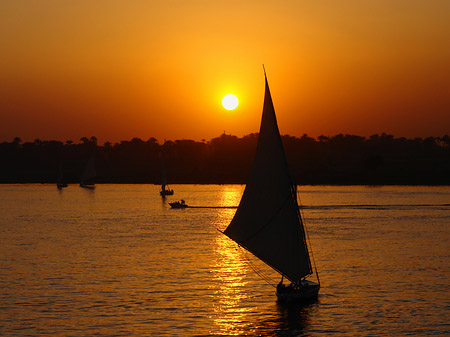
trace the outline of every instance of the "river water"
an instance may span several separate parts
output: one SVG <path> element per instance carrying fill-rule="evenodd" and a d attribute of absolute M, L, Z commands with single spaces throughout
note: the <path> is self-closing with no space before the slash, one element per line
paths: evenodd
<path fill-rule="evenodd" d="M 310 186 L 298 187 L 302 210 L 322 286 L 317 301 L 304 305 L 281 305 L 276 302 L 274 286 L 280 277 L 218 231 L 225 229 L 235 213 L 235 208 L 192 208 L 176 210 L 170 208 L 167 202 L 182 199 L 191 206 L 238 206 L 244 185 L 174 185 L 175 195 L 162 200 L 155 185 L 100 185 L 93 191 L 73 185 L 59 192 L 54 185 L 26 185 L 0 185 L 0 335 L 9 336 L 252 336 L 361 336 L 450 335 L 450 187 L 384 187 Z M 267 284 L 258 274 L 272 281 Z"/>

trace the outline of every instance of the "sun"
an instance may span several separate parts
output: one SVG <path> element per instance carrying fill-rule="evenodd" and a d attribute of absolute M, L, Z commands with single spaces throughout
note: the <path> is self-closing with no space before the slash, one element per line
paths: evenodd
<path fill-rule="evenodd" d="M 229 95 L 224 96 L 222 100 L 222 104 L 225 109 L 229 110 L 233 110 L 237 107 L 239 103 L 238 99 L 235 95 L 231 94 L 227 94 Z"/>

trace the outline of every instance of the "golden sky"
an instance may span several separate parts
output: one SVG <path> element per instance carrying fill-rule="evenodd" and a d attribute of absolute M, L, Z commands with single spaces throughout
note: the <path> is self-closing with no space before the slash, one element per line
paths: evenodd
<path fill-rule="evenodd" d="M 181 139 L 208 140 L 225 132 L 239 137 L 258 131 L 264 91 L 263 62 L 266 68 L 281 133 L 299 137 L 305 133 L 313 137 L 346 133 L 364 136 L 385 132 L 398 137 L 440 136 L 450 133 L 450 0 L 399 0 L 355 1 L 249 0 L 245 1 L 179 0 L 154 1 L 126 0 L 1 0 L 0 5 L 0 141 L 10 141 L 17 136 L 26 141 L 37 139 L 79 140 L 83 136 L 97 136 L 100 142 L 155 137 L 160 141 Z M 236 110 L 226 111 L 221 104 L 222 96 L 234 93 L 241 102 Z"/>

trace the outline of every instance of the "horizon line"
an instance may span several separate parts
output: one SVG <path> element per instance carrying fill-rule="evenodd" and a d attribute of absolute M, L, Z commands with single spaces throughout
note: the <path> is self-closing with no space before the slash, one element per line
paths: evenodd
<path fill-rule="evenodd" d="M 446 141 L 450 138 L 449 134 L 445 134 L 440 136 L 414 137 L 397 136 L 384 132 L 380 133 L 376 133 L 369 136 L 362 136 L 357 134 L 345 133 L 338 133 L 334 135 L 320 135 L 316 137 L 310 136 L 306 133 L 300 136 L 293 136 L 289 134 L 284 134 L 280 137 L 289 137 L 301 139 L 304 138 L 314 139 L 316 141 L 322 141 L 319 139 L 327 140 L 339 137 L 356 137 L 366 139 L 381 137 L 396 139 L 417 140 L 421 139 L 421 140 L 433 138 L 434 139 Z M 71 139 L 62 140 L 58 139 L 44 139 L 36 138 L 33 140 L 22 140 L 22 137 L 17 136 L 10 140 L 0 140 L 0 143 L 18 143 L 20 144 L 42 142 L 60 142 L 66 144 L 82 144 L 86 142 L 95 142 L 97 145 L 98 139 L 96 136 L 83 136 L 78 139 L 78 142 Z M 240 139 L 259 134 L 259 132 L 254 132 L 246 134 L 240 137 L 230 133 L 228 134 L 224 131 L 223 133 L 208 140 L 204 139 L 199 140 L 186 138 L 182 138 L 173 140 L 164 138 L 161 144 L 165 144 L 166 142 L 191 141 L 201 143 L 208 143 L 215 139 L 225 136 L 233 137 Z M 145 142 L 147 142 L 153 139 L 160 145 L 160 140 L 155 137 L 151 136 L 145 140 L 140 137 L 133 137 L 129 139 L 124 139 L 117 141 L 111 141 L 107 140 L 103 142 L 103 146 L 107 143 L 114 144 L 118 144 L 122 142 L 130 142 L 134 140 L 139 140 Z"/>

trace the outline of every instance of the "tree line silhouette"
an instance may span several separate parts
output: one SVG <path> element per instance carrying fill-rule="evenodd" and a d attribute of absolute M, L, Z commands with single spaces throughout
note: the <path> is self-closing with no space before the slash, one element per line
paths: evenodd
<path fill-rule="evenodd" d="M 256 146 L 258 134 L 253 133 L 240 138 L 226 133 L 209 141 L 177 140 L 159 144 L 156 138 L 151 138 L 146 141 L 138 138 L 113 144 L 108 142 L 98 146 L 96 137 L 83 137 L 78 144 L 69 140 L 65 142 L 52 140 L 46 141 L 23 142 L 17 137 L 13 141 L 0 143 L 0 183 L 55 183 L 57 178 L 58 168 L 62 166 L 65 182 L 70 183 L 79 183 L 82 170 L 90 157 L 94 156 L 98 183 L 150 183 L 157 184 L 161 183 L 163 150 L 168 183 L 245 183 L 251 167 Z M 282 137 L 292 176 L 297 184 L 354 184 L 377 185 L 387 184 L 410 185 L 450 185 L 450 136 L 407 139 L 384 134 L 367 137 L 340 134 L 331 137 L 321 136 L 316 139 L 308 136 L 296 137 L 286 135 Z"/>

